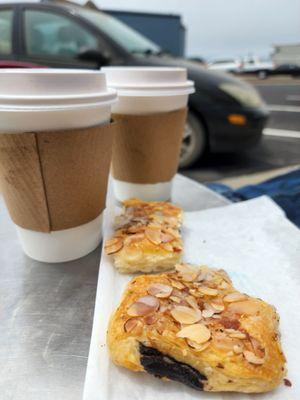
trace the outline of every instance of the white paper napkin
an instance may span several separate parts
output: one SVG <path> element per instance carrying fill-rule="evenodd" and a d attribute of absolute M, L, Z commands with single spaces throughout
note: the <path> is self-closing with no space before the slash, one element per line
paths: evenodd
<path fill-rule="evenodd" d="M 292 388 L 283 385 L 271 393 L 256 395 L 198 392 L 176 382 L 165 382 L 144 373 L 135 373 L 115 366 L 110 362 L 106 344 L 106 332 L 109 316 L 118 303 L 122 292 L 130 276 L 119 274 L 114 268 L 109 257 L 102 254 L 91 343 L 84 392 L 84 400 L 190 400 L 198 398 L 202 400 L 212 399 L 217 400 L 226 399 L 243 400 L 247 399 L 300 400 L 300 380 L 299 376 L 300 354 L 300 231 L 286 219 L 282 210 L 266 197 L 228 206 L 197 212 L 185 213 L 183 232 L 185 250 L 184 257 L 186 261 L 197 264 L 205 264 L 213 267 L 224 268 L 230 275 L 236 288 L 247 293 L 264 299 L 277 307 L 281 318 L 281 327 L 283 348 L 288 360 L 288 377 L 292 383 Z M 110 209 L 105 216 L 105 237 L 111 235 L 111 223 L 114 217 L 115 209 Z"/>

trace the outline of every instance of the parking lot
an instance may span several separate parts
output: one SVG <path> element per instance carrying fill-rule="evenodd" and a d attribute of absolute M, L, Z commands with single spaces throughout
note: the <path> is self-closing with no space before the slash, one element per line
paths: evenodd
<path fill-rule="evenodd" d="M 262 96 L 267 104 L 270 111 L 270 118 L 262 139 L 259 145 L 243 154 L 208 154 L 189 170 L 183 171 L 184 174 L 200 182 L 205 182 L 218 181 L 234 177 L 242 176 L 248 174 L 254 174 L 272 171 L 276 169 L 293 166 L 300 164 L 300 79 L 295 79 L 288 77 L 274 77 L 261 80 L 249 77 L 245 79 L 255 86 Z M 269 174 L 259 174 L 257 180 L 263 179 Z"/>

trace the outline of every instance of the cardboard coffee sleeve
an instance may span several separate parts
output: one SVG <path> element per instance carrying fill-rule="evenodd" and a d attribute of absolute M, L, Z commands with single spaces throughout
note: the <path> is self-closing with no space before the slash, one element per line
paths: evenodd
<path fill-rule="evenodd" d="M 133 115 L 113 114 L 114 121 L 118 121 L 118 129 L 116 129 L 112 158 L 112 174 L 115 179 L 126 182 L 144 184 L 170 181 L 176 173 L 178 165 L 183 133 L 188 109 L 184 108 L 176 111 L 144 115 Z"/>
<path fill-rule="evenodd" d="M 61 230 L 79 226 L 97 218 L 105 207 L 106 192 L 111 156 L 114 131 L 116 127 L 115 123 L 75 130 L 4 134 L 0 134 L 0 168 L 1 190 L 13 221 L 21 227 L 35 231 L 46 232 Z"/>

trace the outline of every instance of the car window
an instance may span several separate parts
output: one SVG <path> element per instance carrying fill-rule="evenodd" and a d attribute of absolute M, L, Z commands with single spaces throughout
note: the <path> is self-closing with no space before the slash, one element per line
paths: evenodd
<path fill-rule="evenodd" d="M 105 13 L 93 11 L 85 8 L 81 8 L 77 10 L 81 16 L 87 19 L 104 32 L 108 36 L 114 40 L 118 45 L 129 52 L 136 53 L 145 53 L 143 52 L 160 53 L 160 47 L 150 40 L 124 23 L 113 17 Z"/>
<path fill-rule="evenodd" d="M 10 8 L 10 10 L 0 10 L 0 54 L 2 55 L 6 55 L 11 54 L 12 50 L 12 26 L 13 16 L 13 12 Z"/>
<path fill-rule="evenodd" d="M 52 12 L 33 10 L 25 10 L 25 38 L 26 54 L 34 56 L 44 56 L 57 57 L 71 59 L 75 59 L 80 51 L 89 48 L 97 49 L 98 45 L 97 38 L 75 21 L 74 21 L 69 18 Z"/>

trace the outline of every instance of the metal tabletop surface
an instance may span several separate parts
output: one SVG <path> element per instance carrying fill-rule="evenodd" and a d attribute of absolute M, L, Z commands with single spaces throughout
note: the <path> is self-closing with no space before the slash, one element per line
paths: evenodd
<path fill-rule="evenodd" d="M 2 198 L 0 198 L 0 363 L 0 400 L 81 400 L 91 334 L 98 273 L 101 252 L 100 247 L 86 257 L 67 263 L 53 264 L 41 263 L 28 258 L 21 250 L 15 229 L 9 217 Z M 174 182 L 173 201 L 183 206 L 184 210 L 191 211 L 226 205 L 228 201 L 199 184 L 178 174 Z M 108 202 L 114 201 L 111 188 L 108 195 Z"/>

